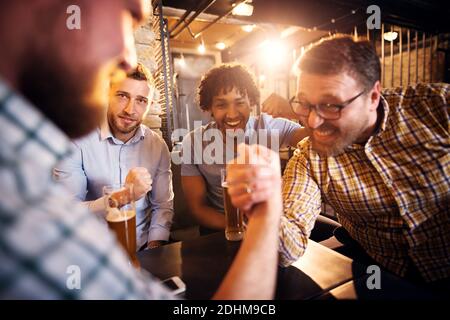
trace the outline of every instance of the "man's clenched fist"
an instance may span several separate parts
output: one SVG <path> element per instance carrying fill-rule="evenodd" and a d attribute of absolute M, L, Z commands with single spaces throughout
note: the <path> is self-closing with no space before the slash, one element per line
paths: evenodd
<path fill-rule="evenodd" d="M 142 167 L 136 167 L 131 169 L 128 173 L 126 178 L 125 183 L 133 185 L 134 197 L 135 202 L 144 196 L 145 196 L 147 192 L 151 191 L 152 187 L 152 179 L 150 174 L 146 168 Z"/>

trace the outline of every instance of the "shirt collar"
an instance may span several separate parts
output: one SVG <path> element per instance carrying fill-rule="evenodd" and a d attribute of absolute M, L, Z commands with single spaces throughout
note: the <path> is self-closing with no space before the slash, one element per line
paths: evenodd
<path fill-rule="evenodd" d="M 40 152 L 41 157 L 35 157 L 34 160 L 50 168 L 71 153 L 71 144 L 67 135 L 63 132 L 38 109 L 30 102 L 20 94 L 9 87 L 5 81 L 0 77 L 0 117 L 6 120 L 8 124 L 8 129 L 0 128 L 0 138 L 3 145 L 11 147 L 17 157 L 31 157 L 30 150 L 34 152 Z M 2 130 L 15 131 L 7 133 Z"/>
<path fill-rule="evenodd" d="M 380 136 L 386 129 L 388 119 L 389 111 L 389 105 L 385 98 L 381 96 L 379 105 L 377 109 L 377 114 L 378 114 L 377 121 L 377 125 L 374 133 L 369 138 L 365 145 L 366 146 L 370 145 L 373 139 L 376 137 Z"/>
<path fill-rule="evenodd" d="M 381 132 L 385 131 L 386 129 L 388 119 L 389 111 L 389 105 L 386 99 L 382 96 L 381 95 L 379 109 L 378 111 L 378 115 L 382 117 L 374 134 L 374 136 L 381 134 Z"/>
<path fill-rule="evenodd" d="M 99 129 L 99 136 L 101 141 L 103 141 L 109 139 L 116 144 L 124 144 L 123 142 L 116 138 L 114 136 L 111 132 L 110 127 L 108 121 L 103 121 Z M 135 135 L 125 144 L 132 144 L 144 139 L 144 138 L 146 134 L 145 129 L 142 124 L 137 128 Z"/>
<path fill-rule="evenodd" d="M 377 126 L 373 134 L 372 134 L 364 145 L 358 144 L 355 143 L 347 147 L 347 149 L 352 150 L 356 150 L 368 147 L 371 144 L 372 140 L 386 130 L 387 123 L 388 119 L 389 109 L 389 105 L 385 98 L 381 96 L 379 105 L 377 109 L 377 115 L 378 115 L 377 120 Z M 379 117 L 381 117 L 381 119 L 378 118 Z"/>
<path fill-rule="evenodd" d="M 105 140 L 109 138 L 114 138 L 114 137 L 111 132 L 110 129 L 108 122 L 108 121 L 104 120 L 100 126 L 100 139 L 101 141 Z"/>
<path fill-rule="evenodd" d="M 253 116 L 251 116 L 248 118 L 244 131 L 245 129 L 245 136 L 249 136 L 251 128 L 252 129 L 253 129 L 255 120 Z"/>

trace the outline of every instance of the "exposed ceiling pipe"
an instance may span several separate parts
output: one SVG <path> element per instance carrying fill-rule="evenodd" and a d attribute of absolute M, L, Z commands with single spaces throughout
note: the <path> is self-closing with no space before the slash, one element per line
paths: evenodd
<path fill-rule="evenodd" d="M 164 7 L 164 16 L 170 18 L 176 19 L 178 21 L 183 14 L 184 14 L 186 10 L 184 9 L 179 9 L 171 7 Z M 221 21 L 227 24 L 240 25 L 238 26 L 250 24 L 249 23 L 249 21 L 240 19 L 234 16 L 230 16 L 223 18 Z M 202 22 L 206 22 L 207 23 L 212 21 L 217 18 L 217 15 L 203 12 L 204 13 L 202 13 L 196 17 L 196 21 Z"/>
<path fill-rule="evenodd" d="M 192 13 L 192 12 L 196 7 L 196 5 L 195 5 L 190 8 L 190 9 L 185 11 L 184 13 L 179 19 L 176 23 L 177 24 L 173 25 L 169 31 L 169 34 L 173 32 L 182 22 L 184 22 L 187 16 Z"/>
<path fill-rule="evenodd" d="M 196 39 L 206 30 L 223 18 L 229 15 L 233 10 L 236 6 L 242 3 L 248 1 L 246 0 L 240 0 L 242 1 L 237 1 L 234 6 L 230 9 L 212 21 L 198 32 L 194 35 L 194 39 Z"/>
<path fill-rule="evenodd" d="M 184 24 L 176 33 L 173 27 L 171 34 L 170 32 L 170 37 L 172 38 L 176 38 L 180 33 L 194 21 L 197 16 L 205 11 L 217 1 L 215 0 L 205 0 L 207 1 L 202 1 L 198 7 L 197 8 L 195 13 L 189 17 L 186 21 L 181 19 L 178 22 L 182 21 Z"/>

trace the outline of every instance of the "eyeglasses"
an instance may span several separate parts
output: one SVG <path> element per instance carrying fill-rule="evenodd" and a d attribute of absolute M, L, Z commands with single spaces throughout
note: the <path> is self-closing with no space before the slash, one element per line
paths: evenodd
<path fill-rule="evenodd" d="M 293 112 L 298 115 L 304 117 L 309 116 L 311 109 L 314 108 L 317 114 L 322 118 L 328 120 L 336 120 L 340 118 L 342 109 L 343 109 L 354 101 L 366 92 L 366 88 L 364 90 L 355 96 L 344 102 L 340 104 L 319 104 L 315 105 L 311 104 L 305 100 L 304 101 L 296 100 L 295 96 L 290 99 L 289 102 Z"/>

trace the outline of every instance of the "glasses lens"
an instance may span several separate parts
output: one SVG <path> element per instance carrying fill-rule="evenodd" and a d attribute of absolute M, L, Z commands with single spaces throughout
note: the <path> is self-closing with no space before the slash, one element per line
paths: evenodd
<path fill-rule="evenodd" d="M 324 119 L 332 120 L 336 120 L 340 117 L 340 113 L 341 107 L 338 105 L 328 104 L 313 106 L 312 107 L 309 103 L 296 100 L 291 100 L 290 102 L 293 110 L 297 115 L 306 117 L 309 116 L 311 108 L 315 109 L 317 114 Z"/>
<path fill-rule="evenodd" d="M 341 109 L 338 105 L 334 105 L 329 104 L 325 105 L 318 105 L 316 108 L 316 109 L 321 117 L 325 119 L 333 120 L 334 119 L 338 119 L 340 115 L 340 109 Z"/>
<path fill-rule="evenodd" d="M 291 104 L 293 111 L 297 114 L 302 116 L 306 116 L 309 114 L 309 110 L 310 110 L 309 106 L 299 101 L 292 101 Z"/>

